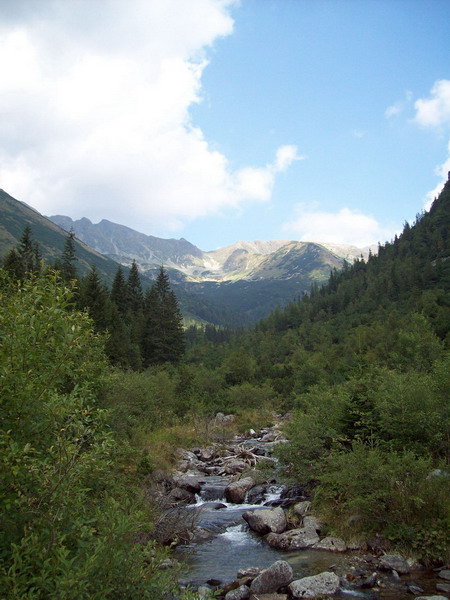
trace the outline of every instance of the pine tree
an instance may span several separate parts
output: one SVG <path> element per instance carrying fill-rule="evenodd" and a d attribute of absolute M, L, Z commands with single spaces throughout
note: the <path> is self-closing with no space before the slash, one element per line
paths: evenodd
<path fill-rule="evenodd" d="M 74 239 L 75 235 L 73 230 L 71 229 L 68 234 L 66 240 L 61 259 L 61 272 L 63 280 L 67 282 L 75 280 L 77 277 L 77 270 L 75 264 L 77 260 Z"/>
<path fill-rule="evenodd" d="M 128 297 L 127 300 L 128 308 L 132 313 L 136 313 L 143 309 L 143 295 L 141 283 L 138 269 L 135 260 L 133 260 L 131 268 L 129 274 L 127 282 L 127 293 Z"/>
<path fill-rule="evenodd" d="M 17 253 L 22 265 L 22 277 L 28 277 L 39 273 L 40 271 L 42 258 L 38 242 L 33 240 L 30 226 L 26 226 L 19 241 Z"/>
<path fill-rule="evenodd" d="M 79 303 L 81 308 L 86 309 L 94 322 L 95 326 L 98 331 L 105 331 L 109 324 L 109 316 L 110 312 L 109 297 L 108 291 L 99 276 L 95 266 L 92 266 L 90 273 L 82 280 L 80 287 L 80 294 Z"/>
<path fill-rule="evenodd" d="M 116 306 L 120 314 L 123 315 L 127 312 L 127 296 L 128 292 L 127 287 L 127 283 L 124 277 L 122 267 L 119 265 L 114 278 L 111 290 L 110 296 L 111 300 Z"/>

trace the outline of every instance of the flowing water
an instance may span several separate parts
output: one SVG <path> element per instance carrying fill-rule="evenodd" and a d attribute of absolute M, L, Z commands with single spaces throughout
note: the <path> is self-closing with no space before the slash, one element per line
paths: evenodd
<path fill-rule="evenodd" d="M 285 560 L 290 563 L 296 579 L 330 570 L 336 570 L 337 574 L 349 572 L 351 553 L 334 553 L 312 549 L 298 550 L 290 552 L 275 550 L 265 543 L 260 536 L 250 530 L 242 517 L 245 511 L 264 508 L 264 503 L 279 499 L 280 487 L 271 486 L 260 504 L 231 504 L 224 499 L 224 491 L 229 482 L 227 478 L 210 476 L 203 480 L 202 491 L 195 504 L 185 509 L 194 513 L 196 524 L 210 533 L 209 539 L 177 547 L 177 554 L 185 566 L 182 576 L 183 582 L 194 586 L 203 585 L 209 581 L 225 583 L 235 580 L 238 569 L 249 567 L 267 567 L 277 560 Z M 409 600 L 414 597 L 405 590 L 405 583 L 416 583 L 428 594 L 439 594 L 435 590 L 436 579 L 429 574 L 419 573 L 420 577 L 404 576 L 397 582 L 399 589 L 383 589 L 379 591 L 346 589 L 342 590 L 335 598 L 362 598 L 368 600 Z M 222 508 L 217 508 L 218 503 L 222 504 Z M 391 584 L 396 585 L 393 578 Z"/>

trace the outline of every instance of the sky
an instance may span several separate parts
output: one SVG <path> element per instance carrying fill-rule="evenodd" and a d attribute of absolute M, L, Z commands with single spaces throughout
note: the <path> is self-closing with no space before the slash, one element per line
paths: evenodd
<path fill-rule="evenodd" d="M 437 197 L 450 169 L 450 0 L 0 0 L 0 188 L 48 216 L 58 214 L 99 222 L 103 218 L 161 238 L 185 238 L 203 250 L 211 250 L 243 240 L 293 240 L 353 244 L 361 247 L 389 240 Z"/>

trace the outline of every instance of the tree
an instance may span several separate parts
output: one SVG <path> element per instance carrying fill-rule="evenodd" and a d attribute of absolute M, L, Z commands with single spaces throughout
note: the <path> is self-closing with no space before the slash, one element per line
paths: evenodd
<path fill-rule="evenodd" d="M 119 264 L 113 282 L 110 296 L 111 300 L 116 306 L 119 312 L 123 315 L 126 313 L 127 307 L 127 284 L 124 277 L 122 268 Z"/>
<path fill-rule="evenodd" d="M 63 280 L 67 282 L 75 280 L 77 277 L 77 272 L 75 264 L 77 260 L 76 253 L 74 238 L 74 231 L 71 229 L 68 233 L 62 254 L 61 261 L 61 272 Z"/>
<path fill-rule="evenodd" d="M 143 307 L 143 295 L 141 283 L 138 269 L 135 260 L 133 260 L 130 270 L 127 282 L 127 290 L 128 298 L 127 300 L 128 308 L 131 312 L 135 314 L 140 311 Z"/>
<path fill-rule="evenodd" d="M 87 310 L 95 325 L 98 331 L 103 331 L 107 329 L 109 322 L 109 295 L 107 289 L 101 280 L 95 266 L 92 266 L 90 273 L 82 280 L 80 288 L 80 296 L 79 303 L 81 307 Z"/>

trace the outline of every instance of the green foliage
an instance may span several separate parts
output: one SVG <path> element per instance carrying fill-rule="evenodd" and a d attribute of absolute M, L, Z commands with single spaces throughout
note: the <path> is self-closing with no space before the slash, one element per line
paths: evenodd
<path fill-rule="evenodd" d="M 106 365 L 101 339 L 92 332 L 92 322 L 85 314 L 67 311 L 73 302 L 70 289 L 61 285 L 56 274 L 13 284 L 0 270 L 0 376 L 2 401 L 0 407 L 0 507 L 2 518 L 0 541 L 0 585 L 3 597 L 9 600 L 110 599 L 159 597 L 169 584 L 150 571 L 162 558 L 151 544 L 132 543 L 132 538 L 139 534 L 145 535 L 148 519 L 136 494 L 114 467 L 119 452 L 107 425 L 108 414 L 97 407 L 97 397 L 102 388 Z"/>

